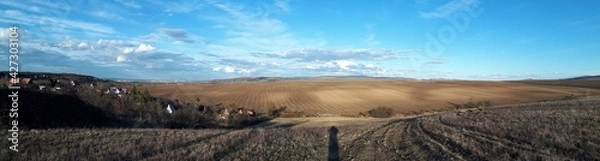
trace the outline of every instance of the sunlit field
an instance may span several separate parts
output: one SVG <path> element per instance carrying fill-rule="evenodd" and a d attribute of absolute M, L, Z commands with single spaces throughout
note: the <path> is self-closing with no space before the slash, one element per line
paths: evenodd
<path fill-rule="evenodd" d="M 140 87 L 149 90 L 152 95 L 172 100 L 178 99 L 187 102 L 195 103 L 199 100 L 205 104 L 215 104 L 222 103 L 226 105 L 233 104 L 239 106 L 258 109 L 287 106 L 287 112 L 301 112 L 307 114 L 357 115 L 368 110 L 380 106 L 391 107 L 396 114 L 406 115 L 420 113 L 438 111 L 451 107 L 450 103 L 463 103 L 470 100 L 479 101 L 488 100 L 495 104 L 517 103 L 561 99 L 569 95 L 583 96 L 600 94 L 600 90 L 586 88 L 556 85 L 538 84 L 519 82 L 488 82 L 466 81 L 437 81 L 433 82 L 419 81 L 293 81 L 291 82 L 255 83 L 243 84 L 196 84 L 174 85 L 149 85 Z"/>

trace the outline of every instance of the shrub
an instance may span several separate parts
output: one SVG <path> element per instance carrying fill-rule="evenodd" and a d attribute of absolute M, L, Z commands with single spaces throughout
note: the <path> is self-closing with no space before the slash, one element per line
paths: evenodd
<path fill-rule="evenodd" d="M 454 108 L 458 110 L 458 109 L 462 109 L 479 108 L 490 107 L 492 105 L 491 101 L 487 100 L 474 102 L 472 98 L 468 100 L 470 101 L 469 102 L 462 104 L 457 104 L 450 102 L 446 102 L 450 104 L 454 107 Z"/>
<path fill-rule="evenodd" d="M 388 118 L 392 116 L 392 109 L 388 107 L 379 107 L 372 109 L 368 111 L 368 113 L 371 117 L 380 118 Z"/>
<path fill-rule="evenodd" d="M 574 94 L 569 94 L 571 95 L 568 95 L 564 97 L 563 96 L 563 100 L 571 100 L 577 98 Z"/>
<path fill-rule="evenodd" d="M 171 127 L 174 128 L 196 128 L 205 127 L 211 124 L 209 118 L 205 117 L 201 112 L 196 109 L 190 108 L 185 108 L 180 110 L 176 110 L 173 114 L 171 120 Z"/>
<path fill-rule="evenodd" d="M 287 106 L 285 106 L 277 108 L 273 107 L 268 110 L 268 115 L 273 118 L 281 116 L 287 108 Z"/>

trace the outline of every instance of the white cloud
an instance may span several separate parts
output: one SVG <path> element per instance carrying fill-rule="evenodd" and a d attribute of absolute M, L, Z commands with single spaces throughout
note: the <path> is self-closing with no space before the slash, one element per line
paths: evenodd
<path fill-rule="evenodd" d="M 103 11 L 97 11 L 92 13 L 90 13 L 94 16 L 107 19 L 112 20 L 123 20 L 126 19 L 121 16 L 117 14 L 111 12 Z"/>
<path fill-rule="evenodd" d="M 337 60 L 339 61 L 316 62 L 311 63 L 306 65 L 303 69 L 311 71 L 316 71 L 316 72 L 329 74 L 334 73 L 342 75 L 361 75 L 378 76 L 382 76 L 388 74 L 388 70 L 373 64 L 367 64 L 359 63 L 355 61 L 347 60 Z"/>
<path fill-rule="evenodd" d="M 235 72 L 235 68 L 231 67 L 225 67 L 224 70 L 224 72 L 228 73 L 232 73 Z"/>
<path fill-rule="evenodd" d="M 477 7 L 479 6 L 480 2 L 479 0 L 453 0 L 443 5 L 438 7 L 434 10 L 429 12 L 420 12 L 420 17 L 427 18 L 441 18 L 446 17 L 455 13 L 456 12 L 462 11 Z"/>
<path fill-rule="evenodd" d="M 51 30 L 62 31 L 74 30 L 77 31 L 90 32 L 104 34 L 115 34 L 116 32 L 110 27 L 101 24 L 70 20 L 53 17 L 41 16 L 34 15 L 30 14 L 26 14 L 20 11 L 14 10 L 5 10 L 0 12 L 3 16 L 0 17 L 0 21 L 16 23 L 21 24 L 25 24 L 36 25 L 41 28 L 47 28 Z"/>
<path fill-rule="evenodd" d="M 135 49 L 131 48 L 127 47 L 129 48 L 125 48 L 122 53 L 125 54 L 129 54 L 135 51 L 133 50 Z"/>
<path fill-rule="evenodd" d="M 344 70 L 349 70 L 351 66 L 356 66 L 357 64 L 356 62 L 347 60 L 339 60 L 341 61 L 337 61 L 336 63 L 338 66 L 340 68 Z"/>
<path fill-rule="evenodd" d="M 0 39 L 4 40 L 8 39 L 8 31 L 9 33 L 8 29 L 4 28 L 1 28 L 0 31 Z"/>
<path fill-rule="evenodd" d="M 214 67 L 213 66 L 212 71 L 218 72 L 222 72 L 232 74 L 236 73 L 239 74 L 246 75 L 251 74 L 257 71 L 253 68 L 244 68 L 228 66 L 225 67 Z"/>
<path fill-rule="evenodd" d="M 247 74 L 245 75 L 253 73 L 255 70 L 253 69 L 240 69 L 239 68 L 238 73 L 243 74 Z"/>
<path fill-rule="evenodd" d="M 71 40 L 68 36 L 65 40 L 59 43 L 58 44 L 59 47 L 64 48 L 70 48 L 74 47 L 77 42 L 73 40 Z"/>
<path fill-rule="evenodd" d="M 227 3 L 211 2 L 213 7 L 225 13 L 217 15 L 203 15 L 202 18 L 216 23 L 213 27 L 224 32 L 227 37 L 222 45 L 228 47 L 224 49 L 217 46 L 211 46 L 212 51 L 227 53 L 242 54 L 246 54 L 249 52 L 263 52 L 294 48 L 301 46 L 306 47 L 322 47 L 327 41 L 315 39 L 304 39 L 289 31 L 287 25 L 282 21 L 273 17 L 273 12 L 263 8 L 259 9 L 246 7 L 239 5 L 231 4 Z M 236 50 L 229 47 L 234 45 L 246 53 L 238 53 L 230 50 Z"/>
<path fill-rule="evenodd" d="M 83 49 L 91 47 L 87 44 L 89 43 L 83 42 L 80 43 L 76 46 L 80 49 Z"/>
<path fill-rule="evenodd" d="M 136 49 L 135 50 L 136 53 L 140 53 L 144 52 L 153 51 L 155 48 L 148 44 L 140 44 L 138 48 Z"/>
<path fill-rule="evenodd" d="M 118 56 L 116 61 L 119 62 L 123 62 L 127 61 L 127 59 L 125 55 L 120 55 Z"/>
<path fill-rule="evenodd" d="M 5 6 L 9 6 L 13 8 L 21 9 L 27 11 L 37 13 L 44 13 L 48 11 L 48 10 L 41 8 L 37 6 L 23 4 L 16 1 L 0 1 L 0 5 L 1 4 Z"/>
<path fill-rule="evenodd" d="M 296 49 L 294 50 L 282 51 L 270 53 L 256 53 L 255 55 L 271 58 L 289 59 L 293 59 L 303 61 L 319 61 L 342 60 L 347 60 L 351 59 L 358 60 L 375 60 L 379 61 L 395 59 L 402 59 L 408 55 L 406 54 L 412 54 L 417 51 L 408 49 L 404 50 L 382 49 Z"/>

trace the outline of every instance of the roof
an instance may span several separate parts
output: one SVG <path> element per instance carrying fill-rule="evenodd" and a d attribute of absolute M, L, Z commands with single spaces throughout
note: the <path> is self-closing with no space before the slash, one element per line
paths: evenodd
<path fill-rule="evenodd" d="M 31 80 L 31 78 L 22 78 L 21 80 L 21 84 L 29 84 Z"/>

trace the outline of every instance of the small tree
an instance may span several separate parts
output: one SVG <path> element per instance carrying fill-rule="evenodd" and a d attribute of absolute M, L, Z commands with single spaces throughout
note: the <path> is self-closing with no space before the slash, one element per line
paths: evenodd
<path fill-rule="evenodd" d="M 148 98 L 152 96 L 151 95 L 148 89 L 145 89 L 143 93 L 142 94 L 143 96 Z"/>

